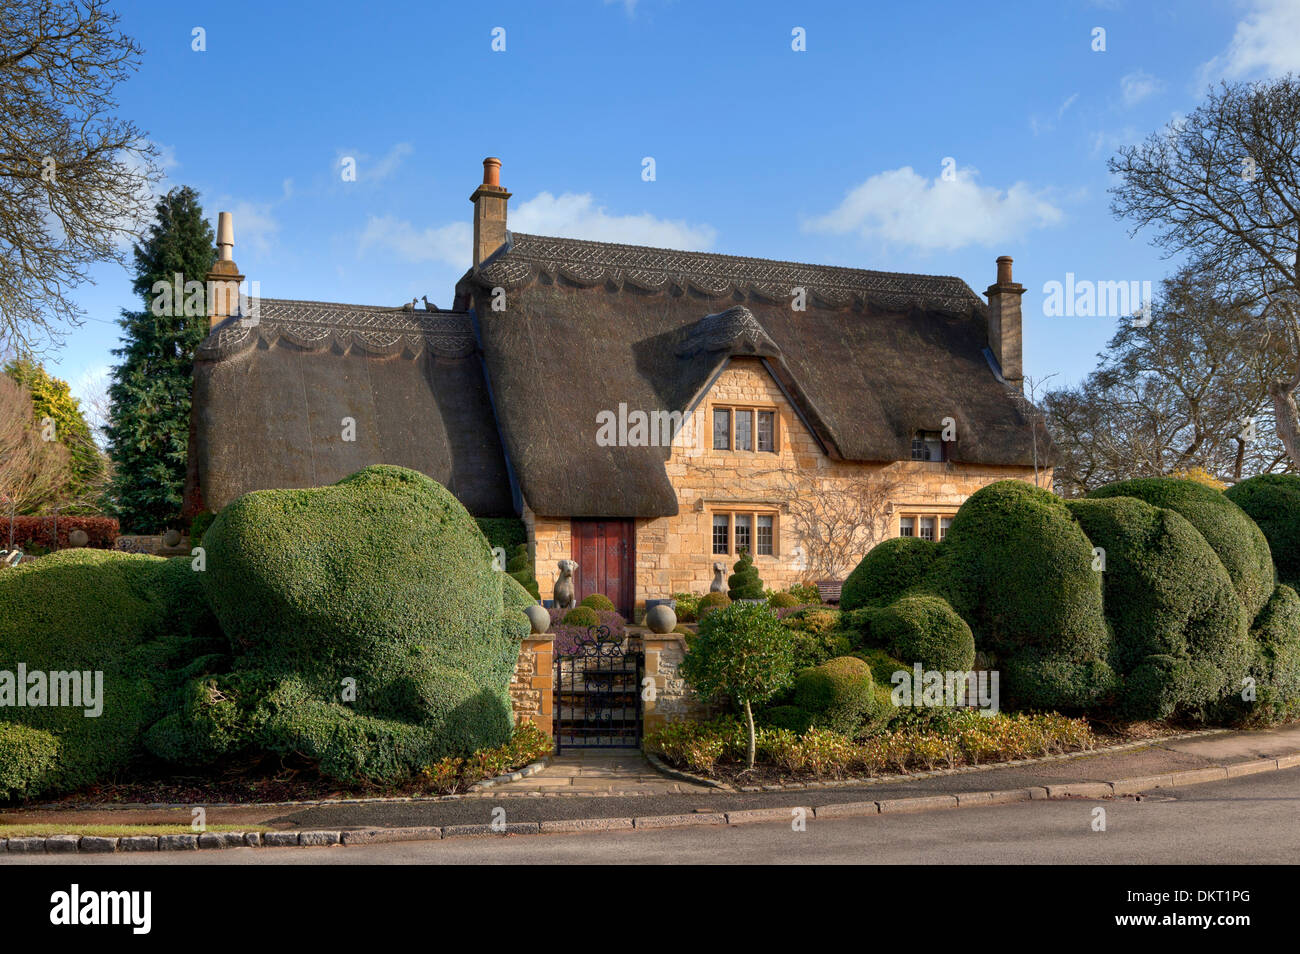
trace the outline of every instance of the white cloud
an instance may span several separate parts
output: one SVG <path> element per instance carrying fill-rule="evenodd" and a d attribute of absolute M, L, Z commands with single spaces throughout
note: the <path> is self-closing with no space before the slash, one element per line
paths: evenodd
<path fill-rule="evenodd" d="M 268 253 L 279 230 L 279 223 L 272 212 L 272 203 L 258 203 L 241 200 L 229 206 L 223 206 L 222 211 L 231 211 L 235 236 L 235 261 L 239 260 L 239 248 L 250 248 L 259 257 L 264 256 Z"/>
<path fill-rule="evenodd" d="M 966 167 L 958 171 L 955 181 L 931 180 L 906 167 L 876 174 L 848 192 L 839 206 L 825 215 L 804 223 L 807 231 L 837 234 L 856 233 L 868 238 L 929 251 L 995 245 L 1035 228 L 1058 224 L 1065 216 L 1043 193 L 1019 182 L 1004 191 L 978 184 L 978 171 Z"/>
<path fill-rule="evenodd" d="M 392 253 L 398 260 L 411 263 L 428 262 L 439 262 L 458 267 L 468 267 L 472 258 L 472 226 L 470 222 L 456 222 L 437 228 L 418 230 L 409 222 L 389 216 L 370 216 L 362 234 L 359 247 L 362 252 L 375 248 Z"/>
<path fill-rule="evenodd" d="M 716 230 L 706 225 L 694 225 L 678 220 L 660 219 L 648 213 L 637 215 L 613 215 L 594 203 L 592 195 L 566 193 L 557 197 L 547 191 L 509 210 L 508 221 L 510 230 L 526 233 L 679 249 L 708 250 L 716 240 Z M 460 268 L 469 267 L 472 257 L 472 223 L 468 220 L 422 229 L 392 216 L 370 216 L 362 233 L 359 245 L 361 252 L 374 248 L 385 250 L 406 262 L 441 262 Z"/>
<path fill-rule="evenodd" d="M 410 143 L 398 142 L 385 155 L 376 158 L 368 153 L 357 150 L 338 150 L 335 166 L 339 170 L 348 158 L 354 161 L 357 182 L 377 182 L 388 178 L 399 168 L 403 160 L 415 151 Z"/>
<path fill-rule="evenodd" d="M 1138 69 L 1122 77 L 1120 81 L 1121 91 L 1125 106 L 1131 107 L 1164 90 L 1164 83 L 1156 77 L 1142 70 Z"/>
<path fill-rule="evenodd" d="M 1080 94 L 1076 92 L 1067 98 L 1059 107 L 1057 115 L 1058 119 L 1062 118 L 1067 110 L 1076 102 Z"/>
<path fill-rule="evenodd" d="M 1235 80 L 1250 77 L 1275 76 L 1300 69 L 1300 4 L 1294 0 L 1252 0 L 1250 12 L 1237 23 L 1233 38 L 1226 50 L 1202 66 L 1200 76 L 1202 86 L 1222 79 Z"/>

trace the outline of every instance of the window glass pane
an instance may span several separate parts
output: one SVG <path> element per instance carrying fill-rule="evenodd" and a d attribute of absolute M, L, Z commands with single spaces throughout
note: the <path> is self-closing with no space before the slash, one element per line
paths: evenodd
<path fill-rule="evenodd" d="M 945 459 L 943 443 L 937 435 L 929 435 L 926 440 L 927 454 L 927 459 L 933 461 L 941 461 Z"/>
<path fill-rule="evenodd" d="M 940 519 L 939 539 L 942 540 L 946 537 L 952 522 L 952 518 L 944 517 Z"/>
<path fill-rule="evenodd" d="M 730 449 L 730 411 L 726 409 L 715 409 L 713 413 L 713 449 Z"/>
<path fill-rule="evenodd" d="M 752 430 L 753 412 L 748 410 L 737 410 L 735 426 L 735 450 L 753 451 L 753 434 Z"/>
<path fill-rule="evenodd" d="M 920 527 L 919 536 L 923 539 L 930 540 L 934 540 L 935 528 L 935 517 L 920 517 L 919 522 Z"/>
<path fill-rule="evenodd" d="M 759 451 L 770 452 L 775 452 L 774 433 L 774 411 L 759 411 L 758 416 L 757 445 Z"/>
<path fill-rule="evenodd" d="M 928 451 L 922 435 L 918 433 L 912 441 L 911 454 L 913 460 L 927 460 Z"/>
<path fill-rule="evenodd" d="M 761 555 L 773 555 L 773 517 L 769 515 L 760 515 L 756 517 L 757 527 L 756 552 Z"/>
<path fill-rule="evenodd" d="M 748 549 L 752 554 L 752 515 L 739 515 L 735 515 L 735 545 L 737 554 L 743 549 Z"/>
<path fill-rule="evenodd" d="M 902 517 L 900 520 L 900 536 L 904 536 L 908 537 L 915 536 L 915 529 L 914 518 L 910 517 Z"/>
<path fill-rule="evenodd" d="M 730 553 L 728 516 L 724 514 L 713 516 L 713 532 L 712 537 L 714 554 L 726 554 Z"/>

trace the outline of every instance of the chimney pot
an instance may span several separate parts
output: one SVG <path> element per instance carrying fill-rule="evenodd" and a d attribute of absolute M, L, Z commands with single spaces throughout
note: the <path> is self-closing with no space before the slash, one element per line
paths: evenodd
<path fill-rule="evenodd" d="M 484 171 L 483 184 L 488 186 L 499 187 L 500 183 L 500 174 L 501 160 L 495 157 L 488 157 L 483 160 Z"/>
<path fill-rule="evenodd" d="M 997 271 L 997 284 L 1010 284 L 1013 282 L 1012 273 L 1012 266 L 1013 260 L 1011 256 L 1000 256 L 996 259 Z"/>
<path fill-rule="evenodd" d="M 233 220 L 231 212 L 220 212 L 218 221 L 217 240 L 219 259 L 223 261 L 233 261 Z"/>

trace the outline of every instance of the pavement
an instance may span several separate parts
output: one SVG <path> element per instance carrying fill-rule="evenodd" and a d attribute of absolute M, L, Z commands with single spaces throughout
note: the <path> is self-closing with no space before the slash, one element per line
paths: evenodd
<path fill-rule="evenodd" d="M 1172 790 L 1134 799 L 1037 800 L 948 811 L 808 819 L 801 829 L 788 819 L 766 823 L 547 835 L 479 837 L 306 849 L 273 847 L 75 856 L 77 864 L 177 865 L 506 864 L 948 864 L 981 865 L 1082 864 L 1124 866 L 1179 864 L 1291 864 L 1300 852 L 1300 767 Z M 1103 876 L 1103 885 L 1144 889 L 1169 884 L 1140 870 Z M 1240 888 L 1239 875 L 1178 882 L 1184 888 Z M 68 864 L 69 855 L 11 855 L 6 863 L 21 865 Z M 1088 898 L 1063 912 L 1070 922 L 1103 902 Z M 1132 909 L 1113 901 L 1113 908 L 1092 912 L 1107 917 Z"/>
<path fill-rule="evenodd" d="M 540 773 L 518 782 L 501 784 L 470 797 L 421 800 L 365 800 L 285 806 L 205 807 L 208 824 L 262 826 L 289 831 L 441 827 L 491 824 L 503 814 L 510 824 L 586 819 L 641 818 L 802 806 L 815 806 L 1028 789 L 1054 790 L 1054 797 L 1089 796 L 1112 791 L 1104 784 L 1118 780 L 1147 779 L 1146 790 L 1160 787 L 1159 776 L 1195 770 L 1274 768 L 1261 760 L 1300 756 L 1300 724 L 1268 730 L 1223 732 L 1151 743 L 1136 747 L 977 769 L 878 779 L 865 784 L 815 786 L 793 791 L 734 792 L 694 785 L 658 775 L 636 750 L 564 753 Z M 5 823 L 127 824 L 190 823 L 192 807 L 144 808 L 100 808 L 87 809 L 23 810 L 0 813 L 0 835 Z M 1223 772 L 1207 771 L 1207 777 L 1223 777 Z M 1144 791 L 1141 783 L 1127 788 Z"/>

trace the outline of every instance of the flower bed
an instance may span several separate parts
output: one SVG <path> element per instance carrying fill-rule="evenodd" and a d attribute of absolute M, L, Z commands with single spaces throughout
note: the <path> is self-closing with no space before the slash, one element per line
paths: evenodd
<path fill-rule="evenodd" d="M 998 714 L 989 718 L 972 711 L 954 714 L 943 723 L 925 727 L 900 727 L 856 741 L 827 729 L 813 728 L 800 735 L 788 729 L 763 728 L 758 731 L 756 772 L 742 774 L 746 743 L 744 727 L 735 719 L 673 723 L 646 735 L 644 747 L 676 768 L 724 780 L 744 775 L 748 784 L 756 779 L 795 780 L 875 776 L 973 765 L 1092 749 L 1096 739 L 1085 721 L 1052 714 Z"/>

